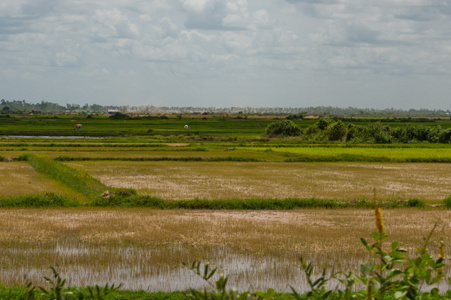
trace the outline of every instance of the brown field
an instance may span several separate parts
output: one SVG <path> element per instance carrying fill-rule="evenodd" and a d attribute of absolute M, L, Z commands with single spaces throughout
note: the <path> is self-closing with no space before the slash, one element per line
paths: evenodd
<path fill-rule="evenodd" d="M 35 171 L 35 169 L 26 162 L 0 162 L 0 196 L 16 196 L 47 193 L 50 192 L 71 197 L 82 197 L 82 196 L 57 182 L 49 179 Z"/>
<path fill-rule="evenodd" d="M 135 209 L 0 209 L 0 283 L 7 285 L 15 285 L 24 283 L 23 275 L 27 275 L 36 284 L 43 284 L 43 276 L 49 275 L 48 266 L 58 266 L 62 275 L 68 279 L 69 285 L 124 283 L 125 289 L 176 290 L 202 286 L 200 280 L 185 268 L 181 267 L 181 263 L 197 260 L 207 261 L 231 275 L 230 287 L 264 289 L 271 287 L 281 291 L 288 290 L 289 283 L 299 290 L 305 288 L 298 267 L 298 257 L 302 255 L 322 267 L 346 270 L 357 269 L 360 263 L 370 258 L 359 241 L 360 236 L 369 239 L 369 233 L 374 230 L 374 218 L 372 210 L 345 209 L 339 210 L 252 211 L 202 211 Z M 439 224 L 430 244 L 430 253 L 436 253 L 438 241 L 444 240 L 449 246 L 451 241 L 451 210 L 392 209 L 383 211 L 386 232 L 390 235 L 386 245 L 396 240 L 413 253 L 415 248 L 421 246 L 422 240 L 435 223 Z M 451 252 L 447 246 L 446 256 L 448 264 Z M 440 288 L 451 288 L 445 284 Z M 449 269 L 445 271 L 450 276 Z"/>
<path fill-rule="evenodd" d="M 111 162 L 70 162 L 70 166 L 86 170 L 106 185 L 110 186 L 137 189 L 140 194 L 148 194 L 165 199 L 177 200 L 198 198 L 204 199 L 289 198 L 361 199 L 401 199 L 418 198 L 431 201 L 443 200 L 451 194 L 451 180 L 449 164 L 431 163 L 417 163 L 413 164 L 401 163 L 287 163 L 265 162 L 256 163 L 220 162 L 130 162 L 109 161 Z"/>

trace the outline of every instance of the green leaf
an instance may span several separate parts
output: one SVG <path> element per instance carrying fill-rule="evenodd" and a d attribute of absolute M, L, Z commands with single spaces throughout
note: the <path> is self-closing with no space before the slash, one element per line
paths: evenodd
<path fill-rule="evenodd" d="M 371 264 L 367 263 L 363 263 L 362 265 L 361 263 L 360 270 L 361 272 L 364 277 L 366 277 L 368 273 L 372 270 L 373 266 Z"/>
<path fill-rule="evenodd" d="M 407 291 L 397 291 L 396 293 L 395 291 L 394 297 L 395 295 L 395 299 L 400 299 L 404 297 L 407 293 Z"/>

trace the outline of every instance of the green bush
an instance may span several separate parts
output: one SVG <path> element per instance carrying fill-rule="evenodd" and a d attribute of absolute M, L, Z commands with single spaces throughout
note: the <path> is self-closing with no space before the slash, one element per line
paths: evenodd
<path fill-rule="evenodd" d="M 317 128 L 321 130 L 325 130 L 329 125 L 329 124 L 333 122 L 334 121 L 330 119 L 320 118 L 315 124 Z"/>
<path fill-rule="evenodd" d="M 451 128 L 449 128 L 447 129 L 442 131 L 439 136 L 439 142 L 442 143 L 451 143 Z"/>
<path fill-rule="evenodd" d="M 450 208 L 451 208 L 451 196 L 443 200 L 443 203 L 445 207 Z"/>
<path fill-rule="evenodd" d="M 425 202 L 426 201 L 415 198 L 412 198 L 414 199 L 409 199 L 407 202 L 407 206 L 410 207 L 423 207 L 425 206 Z"/>
<path fill-rule="evenodd" d="M 357 137 L 359 133 L 359 131 L 357 127 L 351 124 L 350 124 L 347 129 L 345 136 L 345 141 L 350 141 Z"/>
<path fill-rule="evenodd" d="M 338 141 L 342 140 L 346 133 L 346 127 L 344 123 L 340 120 L 328 126 L 327 130 L 328 138 L 331 141 Z"/>
<path fill-rule="evenodd" d="M 117 112 L 112 115 L 108 117 L 110 118 L 108 119 L 121 120 L 128 120 L 132 118 L 126 114 L 124 114 L 120 112 Z"/>
<path fill-rule="evenodd" d="M 265 132 L 267 136 L 300 136 L 302 132 L 300 128 L 295 125 L 295 123 L 290 120 L 284 120 L 280 121 L 274 122 L 268 125 Z"/>

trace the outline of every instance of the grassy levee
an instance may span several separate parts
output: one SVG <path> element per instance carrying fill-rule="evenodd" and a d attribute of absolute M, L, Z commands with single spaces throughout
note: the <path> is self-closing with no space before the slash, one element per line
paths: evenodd
<path fill-rule="evenodd" d="M 0 208 L 13 208 L 34 207 L 38 208 L 39 207 L 76 207 L 80 206 L 80 202 L 73 198 L 57 195 L 52 193 L 48 193 L 44 195 L 30 195 L 10 197 L 4 197 L 0 198 Z"/>
<path fill-rule="evenodd" d="M 293 198 L 285 199 L 243 199 L 221 200 L 206 200 L 202 199 L 184 200 L 165 200 L 149 196 L 140 196 L 122 197 L 115 196 L 108 198 L 96 198 L 89 205 L 101 207 L 143 207 L 161 209 L 196 209 L 203 210 L 207 209 L 214 210 L 287 210 L 303 208 L 325 208 L 329 209 L 340 208 L 374 208 L 376 202 L 380 207 L 391 208 L 414 207 L 425 207 L 425 202 L 419 199 L 410 199 L 406 201 L 379 201 L 362 199 L 358 200 L 340 201 L 325 199 L 297 199 Z"/>
<path fill-rule="evenodd" d="M 401 158 L 381 157 L 377 157 L 361 155 L 349 154 L 337 154 L 329 156 L 307 155 L 301 155 L 289 158 L 284 161 L 287 162 L 395 162 L 428 163 L 451 163 L 451 158 L 442 158 L 438 157 L 434 158 Z"/>
<path fill-rule="evenodd" d="M 79 170 L 74 169 L 59 162 L 51 159 L 30 154 L 25 156 L 25 158 L 38 172 L 43 174 L 54 180 L 58 181 L 70 188 L 85 196 L 89 199 L 92 199 L 99 196 L 103 192 L 111 189 L 96 179 L 93 178 L 89 173 Z"/>
<path fill-rule="evenodd" d="M 194 161 L 203 161 L 220 162 L 224 161 L 237 162 L 260 162 L 264 160 L 249 157 L 237 157 L 233 156 L 221 157 L 166 157 L 168 156 L 162 157 L 108 157 L 77 157 L 63 156 L 59 156 L 54 159 L 60 161 L 181 161 L 185 162 Z"/>

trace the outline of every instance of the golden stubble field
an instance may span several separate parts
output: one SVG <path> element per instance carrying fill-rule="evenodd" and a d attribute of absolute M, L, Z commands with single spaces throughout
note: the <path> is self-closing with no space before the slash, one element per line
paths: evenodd
<path fill-rule="evenodd" d="M 345 209 L 337 210 L 311 209 L 288 211 L 202 211 L 135 209 L 0 209 L 0 282 L 7 285 L 23 284 L 25 274 L 36 284 L 43 284 L 43 276 L 49 275 L 48 266 L 57 266 L 70 285 L 124 283 L 124 288 L 166 291 L 202 286 L 202 282 L 188 270 L 180 265 L 184 262 L 190 263 L 195 260 L 211 263 L 231 275 L 230 287 L 264 289 L 271 287 L 281 291 L 289 289 L 288 284 L 305 289 L 298 267 L 298 259 L 300 255 L 322 267 L 346 270 L 358 269 L 359 264 L 370 258 L 359 241 L 360 236 L 369 239 L 369 233 L 375 230 L 373 210 Z M 430 245 L 430 251 L 436 254 L 438 242 L 444 240 L 447 246 L 446 255 L 448 264 L 451 253 L 449 249 L 451 233 L 450 229 L 451 210 L 392 209 L 382 211 L 387 232 L 390 236 L 387 243 L 396 240 L 412 252 L 422 244 L 422 239 L 437 222 L 438 227 Z"/>
<path fill-rule="evenodd" d="M 54 193 L 71 197 L 81 197 L 78 193 L 66 187 L 60 183 L 50 179 L 37 172 L 32 166 L 25 162 L 0 162 L 0 197 L 19 196 L 33 194 Z"/>
<path fill-rule="evenodd" d="M 170 200 L 181 200 L 198 198 L 203 199 L 287 198 L 360 199 L 402 199 L 417 198 L 439 202 L 451 194 L 451 176 L 449 164 L 443 163 L 301 163 L 264 162 L 254 163 L 242 162 L 131 162 L 107 161 L 109 162 L 75 162 L 67 163 L 69 166 L 85 170 L 108 186 L 138 189 L 138 194 L 147 194 Z"/>

